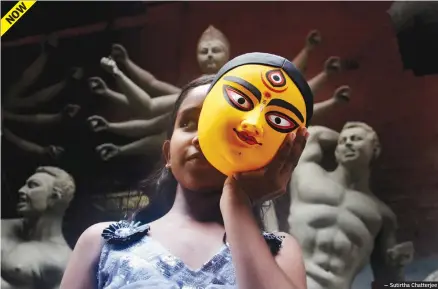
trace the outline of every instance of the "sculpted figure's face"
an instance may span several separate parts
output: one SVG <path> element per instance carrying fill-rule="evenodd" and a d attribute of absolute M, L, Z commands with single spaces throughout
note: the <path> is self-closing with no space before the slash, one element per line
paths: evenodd
<path fill-rule="evenodd" d="M 263 167 L 269 163 L 275 155 L 288 133 L 295 131 L 300 127 L 305 126 L 306 114 L 306 107 L 304 99 L 297 87 L 284 71 L 278 68 L 262 65 L 249 64 L 236 67 L 225 74 L 214 85 L 208 94 L 204 103 L 199 120 L 198 131 L 200 146 L 204 155 L 211 164 L 225 175 L 230 175 L 234 173 L 255 170 Z"/>
<path fill-rule="evenodd" d="M 17 205 L 17 212 L 24 216 L 37 215 L 44 212 L 49 207 L 51 203 L 51 199 L 53 195 L 53 187 L 55 182 L 55 178 L 49 174 L 43 173 L 36 173 L 29 178 L 26 182 L 24 186 L 20 189 L 18 193 L 19 197 L 19 201 Z"/>
<path fill-rule="evenodd" d="M 339 164 L 358 166 L 368 166 L 373 158 L 374 156 L 374 147 L 373 140 L 371 135 L 368 131 L 363 128 L 359 127 L 354 127 L 352 128 L 348 128 L 341 131 L 338 142 L 335 152 L 336 159 Z"/>
<path fill-rule="evenodd" d="M 227 47 L 224 43 L 217 39 L 212 39 L 210 40 L 205 40 L 200 42 L 198 46 L 197 56 L 199 67 L 200 65 L 201 71 L 205 74 L 213 74 L 217 73 L 220 68 L 229 60 L 229 55 Z"/>

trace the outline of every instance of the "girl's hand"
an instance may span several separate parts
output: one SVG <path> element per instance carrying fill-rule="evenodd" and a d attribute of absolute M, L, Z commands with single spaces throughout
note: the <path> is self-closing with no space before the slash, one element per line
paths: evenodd
<path fill-rule="evenodd" d="M 298 162 L 306 143 L 308 136 L 307 128 L 301 128 L 295 133 L 288 134 L 279 150 L 273 160 L 264 168 L 254 171 L 236 174 L 232 177 L 228 177 L 225 183 L 222 198 L 233 198 L 238 197 L 239 200 L 249 200 L 250 204 L 258 203 L 262 203 L 266 201 L 280 196 L 286 192 L 287 185 Z"/>

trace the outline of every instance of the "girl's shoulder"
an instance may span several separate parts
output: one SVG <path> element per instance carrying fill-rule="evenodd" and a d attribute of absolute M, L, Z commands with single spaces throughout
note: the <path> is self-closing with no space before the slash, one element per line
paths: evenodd
<path fill-rule="evenodd" d="M 78 240 L 78 242 L 81 241 L 81 242 L 90 244 L 91 243 L 101 243 L 102 241 L 101 235 L 104 230 L 109 226 L 117 222 L 100 222 L 102 223 L 97 223 L 92 225 L 85 230 L 81 235 Z"/>

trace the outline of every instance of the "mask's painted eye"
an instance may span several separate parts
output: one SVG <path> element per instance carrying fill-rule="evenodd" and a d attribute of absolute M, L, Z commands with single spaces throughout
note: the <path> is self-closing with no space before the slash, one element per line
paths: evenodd
<path fill-rule="evenodd" d="M 225 97 L 231 105 L 238 109 L 242 111 L 249 111 L 253 109 L 254 105 L 250 98 L 243 93 L 236 89 L 229 86 L 224 86 L 224 91 Z"/>
<path fill-rule="evenodd" d="M 280 112 L 268 112 L 265 117 L 268 123 L 273 129 L 283 133 L 287 133 L 293 131 L 296 127 L 297 129 L 298 125 L 294 120 Z"/>
<path fill-rule="evenodd" d="M 280 70 L 276 69 L 277 70 L 272 70 L 267 72 L 266 75 L 266 77 L 270 84 L 274 87 L 281 87 L 285 85 L 286 84 L 286 80 L 284 76 Z"/>

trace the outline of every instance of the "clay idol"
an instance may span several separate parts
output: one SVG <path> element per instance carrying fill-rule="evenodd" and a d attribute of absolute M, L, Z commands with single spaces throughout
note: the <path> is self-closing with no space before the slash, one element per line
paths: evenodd
<path fill-rule="evenodd" d="M 209 90 L 201 111 L 198 128 L 198 134 L 201 149 L 207 160 L 219 171 L 228 176 L 238 172 L 250 171 L 262 168 L 272 160 L 288 133 L 296 131 L 299 127 L 308 126 L 313 112 L 313 96 L 305 79 L 291 62 L 280 56 L 264 53 L 248 53 L 232 59 L 219 70 Z"/>

